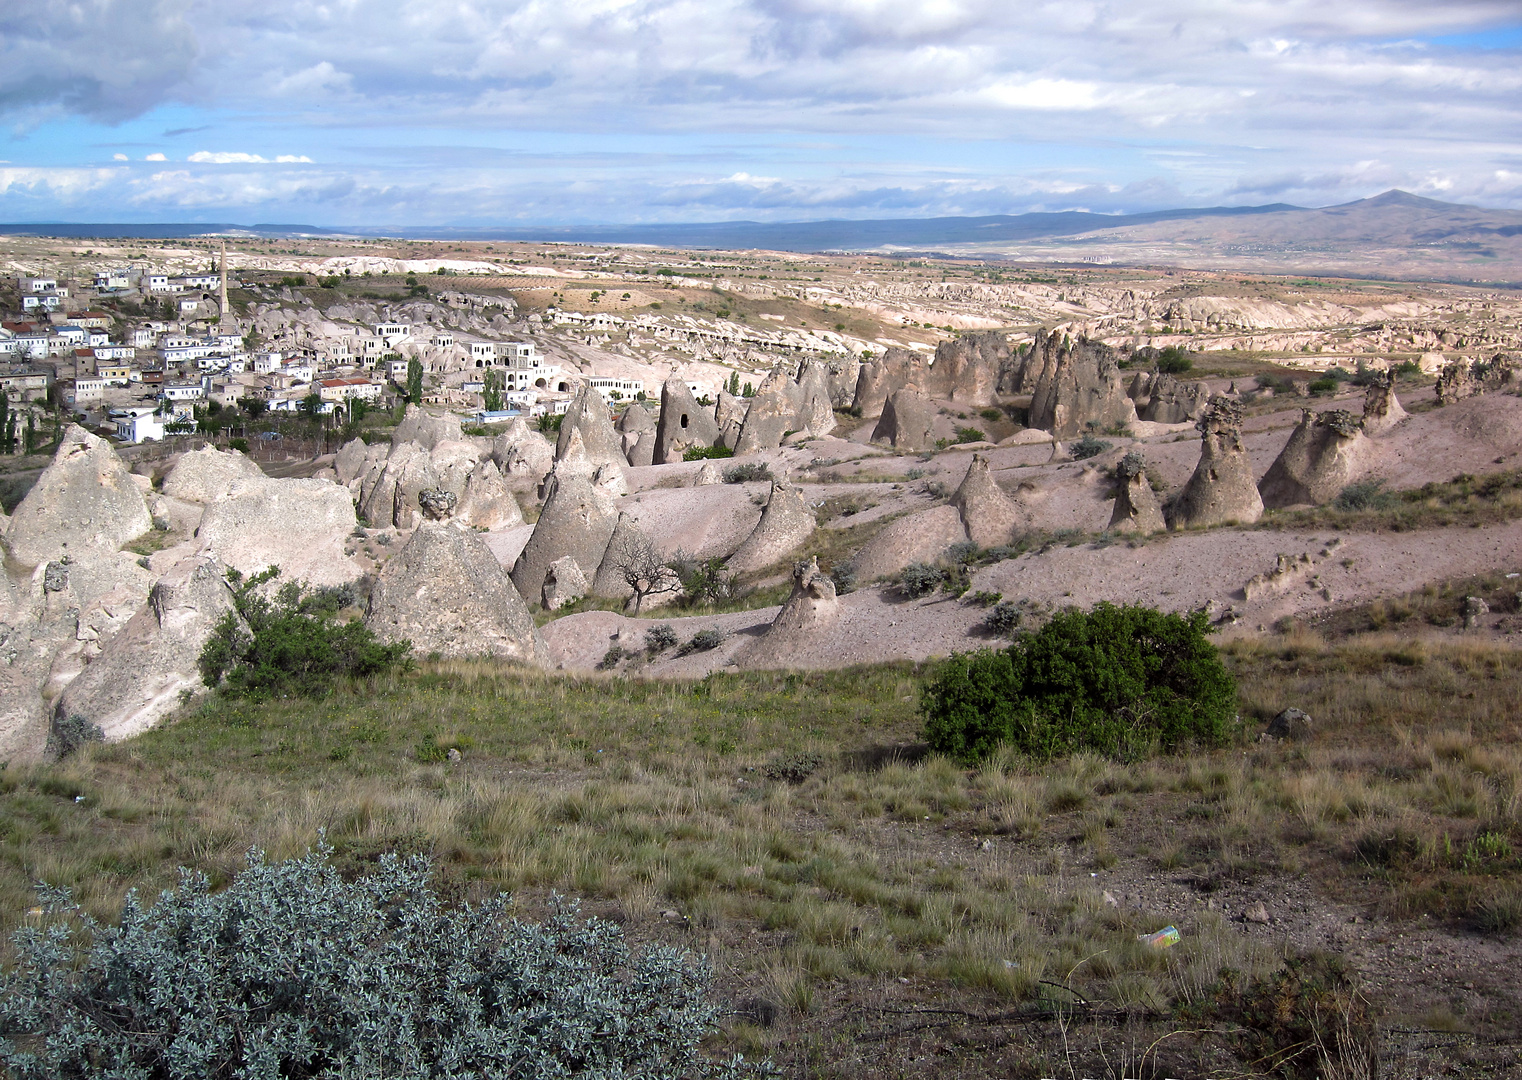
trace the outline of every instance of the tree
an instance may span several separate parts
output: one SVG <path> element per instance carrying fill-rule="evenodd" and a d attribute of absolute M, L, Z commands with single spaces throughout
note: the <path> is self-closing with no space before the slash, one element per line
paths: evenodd
<path fill-rule="evenodd" d="M 726 392 L 732 396 L 740 396 L 742 388 L 738 371 L 733 371 L 726 386 Z"/>
<path fill-rule="evenodd" d="M 405 392 L 406 400 L 412 404 L 420 404 L 422 399 L 422 366 L 418 358 L 414 357 L 408 359 Z"/>
<path fill-rule="evenodd" d="M 6 390 L 0 390 L 0 452 L 9 452 L 9 446 L 6 440 L 6 428 L 11 422 L 8 394 Z"/>
<path fill-rule="evenodd" d="M 491 368 L 486 370 L 483 379 L 484 387 L 483 394 L 485 411 L 490 412 L 502 411 L 504 405 L 505 377 L 505 372 L 500 369 Z"/>
<path fill-rule="evenodd" d="M 624 529 L 615 537 L 608 551 L 613 566 L 625 584 L 634 592 L 634 615 L 639 616 L 645 597 L 678 592 L 683 588 L 681 578 L 658 554 L 651 539 L 637 529 Z"/>
<path fill-rule="evenodd" d="M 310 393 L 300 402 L 299 407 L 302 412 L 306 415 L 314 418 L 319 415 L 323 403 L 320 395 L 314 393 Z"/>
<path fill-rule="evenodd" d="M 253 397 L 238 398 L 238 406 L 251 418 L 256 418 L 264 414 L 267 409 L 267 402 L 261 399 Z"/>

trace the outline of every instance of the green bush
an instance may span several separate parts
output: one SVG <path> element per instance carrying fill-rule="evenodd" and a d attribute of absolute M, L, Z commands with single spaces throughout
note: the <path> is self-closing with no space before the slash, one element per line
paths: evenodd
<path fill-rule="evenodd" d="M 944 568 L 931 564 L 916 562 L 904 567 L 899 576 L 899 589 L 908 597 L 915 598 L 927 595 L 940 586 L 945 579 Z"/>
<path fill-rule="evenodd" d="M 337 678 L 373 676 L 405 663 L 411 643 L 384 644 L 360 621 L 339 622 L 335 616 L 340 609 L 357 604 L 358 594 L 351 586 L 305 591 L 299 583 L 286 583 L 271 601 L 257 590 L 280 574 L 278 568 L 273 567 L 244 581 L 234 569 L 227 572 L 234 589 L 234 608 L 221 618 L 204 647 L 197 663 L 205 684 L 230 694 L 259 700 L 281 696 L 323 697 Z"/>
<path fill-rule="evenodd" d="M 1081 460 L 1097 456 L 1104 453 L 1112 448 L 1113 444 L 1105 440 L 1100 439 L 1091 433 L 1085 433 L 1082 437 L 1071 444 L 1069 448 L 1069 454 L 1075 460 Z"/>
<path fill-rule="evenodd" d="M 645 643 L 647 651 L 654 654 L 664 651 L 677 645 L 679 641 L 677 634 L 669 623 L 662 623 L 650 628 L 645 634 Z"/>
<path fill-rule="evenodd" d="M 1339 386 L 1339 380 L 1330 376 L 1324 376 L 1309 383 L 1306 391 L 1313 396 L 1327 396 L 1335 393 Z"/>
<path fill-rule="evenodd" d="M 1088 612 L 1073 611 L 1056 615 L 1044 626 L 1003 650 L 954 655 L 924 689 L 921 704 L 930 749 L 967 763 L 978 762 L 1003 742 L 1040 759 L 1088 749 L 1106 754 L 1134 755 L 1156 748 L 1175 750 L 1194 744 L 1220 744 L 1230 735 L 1236 698 L 1236 684 L 1206 637 L 1208 626 L 1204 613 L 1182 616 L 1139 606 L 1119 606 L 1103 603 Z"/>
<path fill-rule="evenodd" d="M 1383 490 L 1385 480 L 1374 478 L 1353 483 L 1345 486 L 1333 501 L 1334 508 L 1347 511 L 1390 509 L 1399 502 L 1399 497 L 1394 493 Z"/>
<path fill-rule="evenodd" d="M 1158 355 L 1157 369 L 1160 373 L 1177 375 L 1191 370 L 1193 365 L 1192 358 L 1187 351 L 1177 346 L 1171 346 L 1163 349 Z"/>
<path fill-rule="evenodd" d="M 383 856 L 376 874 L 346 883 L 322 848 L 302 859 L 271 865 L 257 851 L 227 889 L 214 893 L 206 876 L 182 870 L 180 885 L 147 907 L 129 893 L 118 925 L 98 922 L 59 891 L 44 891 L 44 926 L 28 926 L 13 937 L 16 962 L 0 979 L 0 1061 L 15 1080 L 55 1078 L 350 1077 L 619 1077 L 678 1078 L 741 1074 L 751 1069 L 740 1059 L 717 1063 L 702 1058 L 699 1045 L 715 1028 L 718 1011 L 707 995 L 708 972 L 701 959 L 659 944 L 633 956 L 616 924 L 582 917 L 565 902 L 541 925 L 514 919 L 504 896 L 478 904 L 446 905 L 432 887 L 426 859 Z"/>
<path fill-rule="evenodd" d="M 732 449 L 721 446 L 702 447 L 694 446 L 684 451 L 682 460 L 687 462 L 711 459 L 721 459 L 734 457 L 734 453 Z"/>
<path fill-rule="evenodd" d="M 735 484 L 758 481 L 770 481 L 774 478 L 768 466 L 765 462 L 739 464 L 728 467 L 723 471 L 722 478 L 725 484 Z"/>
<path fill-rule="evenodd" d="M 230 439 L 229 444 L 230 449 L 246 454 L 249 452 L 249 444 L 247 438 L 238 437 Z"/>
<path fill-rule="evenodd" d="M 722 645 L 726 635 L 722 631 L 715 629 L 708 629 L 697 632 L 681 650 L 683 655 L 697 652 L 710 651 Z"/>

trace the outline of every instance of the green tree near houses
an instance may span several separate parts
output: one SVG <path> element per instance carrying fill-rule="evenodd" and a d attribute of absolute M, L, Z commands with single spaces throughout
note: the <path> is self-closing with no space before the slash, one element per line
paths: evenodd
<path fill-rule="evenodd" d="M 486 412 L 498 412 L 504 408 L 505 400 L 505 372 L 500 369 L 486 369 L 483 379 L 484 389 L 483 388 L 484 408 Z"/>
<path fill-rule="evenodd" d="M 422 399 L 422 378 L 423 374 L 421 362 L 415 357 L 408 359 L 405 393 L 406 399 L 410 404 L 420 404 Z"/>

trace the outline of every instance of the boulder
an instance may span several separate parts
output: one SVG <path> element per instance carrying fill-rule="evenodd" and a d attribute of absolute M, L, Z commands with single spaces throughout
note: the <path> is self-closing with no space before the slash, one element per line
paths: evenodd
<path fill-rule="evenodd" d="M 5 533 L 5 546 L 11 557 L 28 568 L 67 555 L 77 558 L 115 551 L 152 528 L 152 519 L 142 489 L 108 443 L 78 425 L 68 425 L 53 460 L 13 512 Z"/>
<path fill-rule="evenodd" d="M 372 589 L 365 622 L 385 642 L 411 641 L 416 654 L 438 653 L 446 657 L 492 656 L 532 663 L 545 663 L 547 653 L 524 601 L 485 544 L 472 532 L 452 523 L 426 521 L 419 525 L 405 546 L 384 565 Z"/>
<path fill-rule="evenodd" d="M 416 443 L 426 450 L 432 450 L 437 443 L 443 441 L 463 441 L 463 435 L 459 417 L 452 413 L 438 413 L 427 411 L 416 405 L 409 404 L 406 408 L 403 419 L 393 432 L 392 445 L 408 442 Z"/>
<path fill-rule="evenodd" d="M 1377 375 L 1366 391 L 1363 416 L 1363 432 L 1371 437 L 1380 435 L 1392 429 L 1408 416 L 1397 397 L 1395 390 L 1396 377 L 1392 369 Z"/>
<path fill-rule="evenodd" d="M 496 465 L 490 460 L 481 460 L 467 478 L 454 513 L 457 521 L 477 528 L 493 531 L 515 527 L 523 522 L 522 512 Z"/>
<path fill-rule="evenodd" d="M 756 527 L 726 563 L 726 568 L 735 575 L 751 573 L 772 565 L 790 555 L 810 537 L 816 527 L 816 519 L 800 488 L 785 481 L 777 480 L 772 482 L 770 498 Z"/>
<path fill-rule="evenodd" d="M 1109 531 L 1120 533 L 1133 533 L 1145 535 L 1163 531 L 1166 527 L 1163 515 L 1146 473 L 1145 461 L 1139 452 L 1130 451 L 1117 463 L 1115 474 L 1117 488 L 1114 508 L 1109 525 Z"/>
<path fill-rule="evenodd" d="M 203 550 L 180 561 L 153 586 L 147 602 L 116 635 L 109 638 L 100 652 L 66 688 L 56 704 L 55 715 L 60 718 L 79 716 L 101 729 L 107 741 L 120 741 L 153 727 L 184 702 L 186 697 L 206 693 L 197 662 L 218 621 L 234 609 L 233 593 L 226 580 L 226 568 L 214 554 Z"/>
<path fill-rule="evenodd" d="M 1265 508 L 1279 508 L 1303 504 L 1322 505 L 1334 499 L 1353 477 L 1368 444 L 1357 420 L 1346 410 L 1331 410 L 1316 415 L 1305 409 L 1300 422 L 1258 486 Z"/>
<path fill-rule="evenodd" d="M 587 578 L 574 558 L 568 555 L 552 562 L 547 569 L 541 593 L 543 609 L 547 611 L 557 611 L 562 607 L 588 594 L 589 587 Z"/>
<path fill-rule="evenodd" d="M 1476 596 L 1466 596 L 1461 609 L 1464 629 L 1480 629 L 1483 625 L 1483 618 L 1491 612 L 1488 604 L 1483 598 Z"/>
<path fill-rule="evenodd" d="M 1299 709 L 1291 707 L 1280 712 L 1268 724 L 1263 734 L 1271 739 L 1298 740 L 1310 737 L 1314 729 L 1314 720 L 1310 715 Z"/>
<path fill-rule="evenodd" d="M 886 442 L 898 449 L 915 450 L 929 449 L 934 446 L 933 425 L 937 412 L 935 404 L 916 389 L 906 388 L 896 391 L 882 409 L 879 421 L 872 433 L 872 441 Z"/>
<path fill-rule="evenodd" d="M 1017 528 L 1029 523 L 1029 515 L 1017 501 L 1001 489 L 992 477 L 987 458 L 975 452 L 962 482 L 952 497 L 951 504 L 958 509 L 968 538 L 979 546 L 985 548 L 1008 544 Z"/>
<path fill-rule="evenodd" d="M 417 500 L 419 507 L 425 519 L 433 521 L 447 520 L 454 515 L 458 497 L 450 490 L 438 488 L 420 490 Z"/>
<path fill-rule="evenodd" d="M 249 479 L 234 482 L 227 496 L 208 506 L 195 534 L 201 550 L 214 553 L 222 562 L 248 576 L 275 564 L 281 568 L 283 580 L 300 580 L 316 585 L 338 584 L 354 580 L 361 572 L 344 554 L 345 543 L 358 523 L 348 489 L 334 483 L 312 479 Z"/>
<path fill-rule="evenodd" d="M 894 575 L 912 562 L 933 562 L 944 554 L 948 547 L 969 540 L 959 509 L 946 504 L 893 520 L 869 539 L 852 561 L 858 582 L 865 584 Z"/>
<path fill-rule="evenodd" d="M 554 464 L 554 449 L 539 432 L 530 429 L 520 416 L 510 422 L 507 430 L 496 438 L 492 445 L 491 455 L 510 488 L 516 491 L 530 490 L 540 484 Z"/>
<path fill-rule="evenodd" d="M 792 593 L 764 635 L 741 646 L 733 656 L 734 662 L 743 669 L 786 667 L 801 652 L 825 642 L 839 620 L 839 606 L 835 586 L 831 578 L 820 570 L 816 556 L 794 565 Z"/>
<path fill-rule="evenodd" d="M 692 486 L 708 486 L 724 483 L 723 474 L 723 467 L 717 462 L 713 460 L 705 460 L 693 476 Z"/>
<path fill-rule="evenodd" d="M 574 557 L 586 578 L 594 577 L 617 521 L 615 502 L 596 487 L 583 459 L 571 455 L 559 462 L 546 482 L 546 501 L 529 539 L 514 565 L 511 578 L 524 597 L 540 597 L 550 564 L 567 555 Z"/>
<path fill-rule="evenodd" d="M 1170 374 L 1163 373 L 1156 376 L 1149 389 L 1149 398 L 1145 408 L 1139 411 L 1139 418 L 1144 421 L 1167 424 L 1178 424 L 1197 418 L 1200 409 L 1210 397 L 1209 387 L 1202 381 L 1183 382 Z"/>
<path fill-rule="evenodd" d="M 1028 423 L 1030 427 L 1049 430 L 1055 439 L 1072 439 L 1095 428 L 1108 429 L 1134 423 L 1138 418 L 1113 351 L 1106 345 L 1081 338 L 1076 342 L 1063 341 L 1058 347 L 1051 344 L 1056 336 L 1039 334 L 1031 350 L 1054 357 L 1048 368 L 1044 368 L 1033 390 Z"/>
<path fill-rule="evenodd" d="M 1234 400 L 1217 395 L 1203 409 L 1197 425 L 1202 434 L 1201 457 L 1194 472 L 1172 507 L 1168 522 L 1170 528 L 1200 527 L 1231 523 L 1252 523 L 1263 514 L 1263 502 L 1254 479 L 1251 462 L 1241 440 L 1241 407 Z"/>
<path fill-rule="evenodd" d="M 226 495 L 232 484 L 239 479 L 264 476 L 257 465 L 237 450 L 223 452 L 209 446 L 183 454 L 164 479 L 162 491 L 167 496 L 197 503 L 209 503 Z"/>
<path fill-rule="evenodd" d="M 695 447 L 710 447 L 718 444 L 720 435 L 712 407 L 699 406 L 684 381 L 674 375 L 663 384 L 661 409 L 653 455 L 653 464 L 663 464 L 682 460 L 686 450 Z"/>
<path fill-rule="evenodd" d="M 1475 378 L 1469 359 L 1459 358 L 1443 367 L 1438 377 L 1435 389 L 1437 402 L 1440 406 L 1450 404 L 1481 392 L 1479 381 Z"/>
<path fill-rule="evenodd" d="M 616 465 L 622 468 L 627 462 L 619 433 L 615 430 L 608 405 L 600 392 L 587 385 L 578 390 L 562 420 L 556 444 L 555 455 L 556 461 L 564 457 L 573 435 L 579 433 L 585 455 L 594 466 Z"/>

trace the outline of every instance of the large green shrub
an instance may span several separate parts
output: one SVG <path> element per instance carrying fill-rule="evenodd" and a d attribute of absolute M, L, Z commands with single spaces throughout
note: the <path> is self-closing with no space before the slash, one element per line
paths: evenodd
<path fill-rule="evenodd" d="M 921 702 L 931 749 L 970 764 L 983 758 L 1003 742 L 1028 754 L 1043 758 L 1084 750 L 1127 755 L 1224 741 L 1230 733 L 1236 700 L 1236 684 L 1206 637 L 1208 625 L 1203 612 L 1184 617 L 1140 606 L 1102 604 L 1087 612 L 1061 612 L 1039 630 L 998 651 L 954 655 L 925 688 Z"/>
<path fill-rule="evenodd" d="M 492 1077 L 689 1077 L 736 1074 L 745 1068 L 738 1060 L 717 1066 L 698 1056 L 699 1041 L 713 1029 L 717 1011 L 706 996 L 707 971 L 692 955 L 659 945 L 632 956 L 617 925 L 581 918 L 567 905 L 542 925 L 509 918 L 505 899 L 449 908 L 429 886 L 430 866 L 423 858 L 382 857 L 377 874 L 346 883 L 321 850 L 302 859 L 270 865 L 256 852 L 228 889 L 212 894 L 206 877 L 183 870 L 180 887 L 146 908 L 130 893 L 117 926 L 98 923 L 58 892 L 44 898 L 52 916 L 14 935 L 16 962 L 0 979 L 0 1062 L 16 1080 L 98 1077 L 191 1080 L 207 1078 Z"/>
<path fill-rule="evenodd" d="M 348 586 L 307 591 L 295 582 L 284 584 L 271 601 L 258 588 L 278 576 L 279 570 L 273 567 L 244 581 L 233 569 L 227 573 L 234 588 L 234 610 L 222 616 L 205 645 L 197 663 L 205 684 L 230 694 L 258 699 L 280 696 L 324 696 L 336 678 L 374 676 L 405 662 L 411 643 L 382 644 L 362 622 L 338 620 L 338 611 L 358 603 L 358 591 Z"/>

